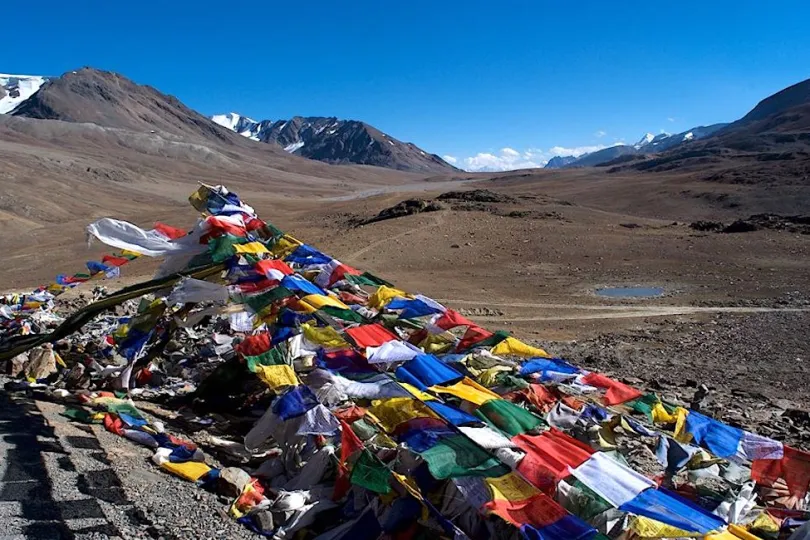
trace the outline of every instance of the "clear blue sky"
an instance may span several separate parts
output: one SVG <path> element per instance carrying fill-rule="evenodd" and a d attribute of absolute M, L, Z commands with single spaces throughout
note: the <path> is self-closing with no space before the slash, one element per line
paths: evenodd
<path fill-rule="evenodd" d="M 365 120 L 401 140 L 412 141 L 427 150 L 463 160 L 481 153 L 518 161 L 548 159 L 551 147 L 577 147 L 635 141 L 648 131 L 681 131 L 697 125 L 738 119 L 765 96 L 810 76 L 810 2 L 787 0 L 773 2 L 712 0 L 667 2 L 545 1 L 363 0 L 283 2 L 174 0 L 133 2 L 41 0 L 32 4 L 13 2 L 4 7 L 3 53 L 0 57 L 0 72 L 54 75 L 86 65 L 113 70 L 174 95 L 206 115 L 234 111 L 262 120 L 302 115 L 326 115 Z"/>

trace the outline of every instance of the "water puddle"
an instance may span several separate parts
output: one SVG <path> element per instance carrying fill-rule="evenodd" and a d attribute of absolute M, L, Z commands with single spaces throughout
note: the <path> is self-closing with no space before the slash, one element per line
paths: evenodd
<path fill-rule="evenodd" d="M 606 288 L 600 288 L 595 291 L 596 295 L 605 297 L 624 298 L 645 298 L 662 296 L 665 292 L 663 287 L 610 287 Z"/>

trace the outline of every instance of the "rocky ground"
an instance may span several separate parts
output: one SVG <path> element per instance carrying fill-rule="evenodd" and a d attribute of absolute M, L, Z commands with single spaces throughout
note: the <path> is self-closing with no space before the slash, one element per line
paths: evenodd
<path fill-rule="evenodd" d="M 717 314 L 698 320 L 661 319 L 645 328 L 603 334 L 593 339 L 547 343 L 548 350 L 570 360 L 581 367 L 613 375 L 626 382 L 659 394 L 668 401 L 701 410 L 726 422 L 804 449 L 810 449 L 810 346 L 805 332 L 810 324 L 810 313 L 773 312 L 754 314 Z"/>
<path fill-rule="evenodd" d="M 256 536 L 226 515 L 230 502 L 164 472 L 150 463 L 151 451 L 106 431 L 102 426 L 76 424 L 58 414 L 65 409 L 61 405 L 37 400 L 30 396 L 0 392 L 0 539 L 55 539 L 158 538 L 173 539 L 196 538 L 250 538 Z"/>
<path fill-rule="evenodd" d="M 370 271 L 410 291 L 424 293 L 455 308 L 487 328 L 507 330 L 585 368 L 602 371 L 641 388 L 659 393 L 672 402 L 698 407 L 723 420 L 810 450 L 810 416 L 807 397 L 810 390 L 810 343 L 805 339 L 810 322 L 810 236 L 784 227 L 729 234 L 691 229 L 694 219 L 715 219 L 729 224 L 748 215 L 697 213 L 666 205 L 659 193 L 657 208 L 640 204 L 632 212 L 621 206 L 619 194 L 596 205 L 589 194 L 543 184 L 508 183 L 502 185 L 490 183 L 475 195 L 443 195 L 453 188 L 438 185 L 417 195 L 382 192 L 375 197 L 285 203 L 285 208 L 261 201 L 256 206 L 261 216 L 346 263 Z M 239 538 L 253 535 L 222 513 L 230 503 L 160 471 L 148 461 L 151 453 L 96 426 L 79 426 L 58 415 L 62 406 L 19 396 L 0 395 L 0 528 L 9 538 L 91 538 L 96 537 Z M 84 261 L 108 250 L 87 252 L 48 233 L 14 254 L 0 271 L 6 287 L 33 286 L 54 273 L 80 271 Z M 607 286 L 661 286 L 665 293 L 661 297 L 638 299 L 598 297 L 594 290 Z M 182 423 L 185 412 L 137 403 L 203 445 L 210 434 Z M 141 259 L 123 268 L 124 279 L 107 282 L 111 289 L 148 279 L 158 265 Z M 176 226 L 190 226 L 193 214 L 164 210 L 144 216 Z M 62 307 L 67 314 L 89 300 L 91 290 L 76 289 L 64 297 Z M 639 449 L 638 459 L 655 460 Z M 399 204 L 415 197 L 422 203 Z"/>

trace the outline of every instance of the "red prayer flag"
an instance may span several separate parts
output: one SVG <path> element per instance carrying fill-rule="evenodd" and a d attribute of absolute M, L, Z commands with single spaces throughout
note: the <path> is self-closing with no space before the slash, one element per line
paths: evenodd
<path fill-rule="evenodd" d="M 472 325 L 474 326 L 469 326 L 461 340 L 457 345 L 456 350 L 459 351 L 463 351 L 470 348 L 479 342 L 494 335 L 493 333 L 478 326 Z"/>
<path fill-rule="evenodd" d="M 349 471 L 346 464 L 350 456 L 364 448 L 363 443 L 344 420 L 339 420 L 342 430 L 339 466 L 333 494 L 333 500 L 341 500 L 351 486 Z"/>
<path fill-rule="evenodd" d="M 615 405 L 642 397 L 643 393 L 625 384 L 598 373 L 590 373 L 582 378 L 582 383 L 601 388 L 607 389 L 603 400 L 606 405 Z"/>
<path fill-rule="evenodd" d="M 354 268 L 342 263 L 335 267 L 331 274 L 329 279 L 328 286 L 331 287 L 335 283 L 344 279 L 346 274 L 355 275 L 359 275 L 362 273 L 360 271 Z"/>
<path fill-rule="evenodd" d="M 576 468 L 590 458 L 594 451 L 587 445 L 552 427 L 550 430 L 536 436 L 523 434 L 515 436 L 511 441 L 527 454 L 518 466 L 518 471 L 525 476 L 528 481 L 545 492 L 553 493 L 558 482 L 569 475 L 569 467 Z"/>
<path fill-rule="evenodd" d="M 351 305 L 366 305 L 367 300 L 359 296 L 342 290 L 339 294 L 339 298 L 344 304 Z"/>
<path fill-rule="evenodd" d="M 364 417 L 366 412 L 365 409 L 356 405 L 352 404 L 344 408 L 334 411 L 333 414 L 340 420 L 347 423 L 351 423 L 355 421 Z"/>
<path fill-rule="evenodd" d="M 164 236 L 172 240 L 175 240 L 183 237 L 187 235 L 186 231 L 182 229 L 176 228 L 159 222 L 154 223 L 154 229 Z"/>
<path fill-rule="evenodd" d="M 548 412 L 558 400 L 557 392 L 544 386 L 543 384 L 532 383 L 529 387 L 509 394 L 511 398 L 510 401 L 525 401 L 533 405 L 543 412 Z"/>
<path fill-rule="evenodd" d="M 543 492 L 521 501 L 510 501 L 498 499 L 485 503 L 484 508 L 500 517 L 506 521 L 518 527 L 525 524 L 540 528 L 550 525 L 562 519 L 568 515 L 567 511 L 554 500 Z"/>
<path fill-rule="evenodd" d="M 346 332 L 359 347 L 363 348 L 373 346 L 379 346 L 390 341 L 396 340 L 397 336 L 378 324 L 369 324 L 347 329 Z"/>
<path fill-rule="evenodd" d="M 259 281 L 242 283 L 236 286 L 241 293 L 246 294 L 260 293 L 278 287 L 279 284 L 278 280 L 265 279 Z"/>
<path fill-rule="evenodd" d="M 254 356 L 262 354 L 270 350 L 271 346 L 271 336 L 266 331 L 258 334 L 248 336 L 240 343 L 234 347 L 236 351 L 244 356 Z"/>
<path fill-rule="evenodd" d="M 104 255 L 102 258 L 102 262 L 109 265 L 116 266 L 121 266 L 131 261 L 126 258 L 122 257 L 118 257 L 110 255 Z"/>
<path fill-rule="evenodd" d="M 254 265 L 254 269 L 258 272 L 264 275 L 267 275 L 269 271 L 274 270 L 278 271 L 285 275 L 292 275 L 294 272 L 291 267 L 281 260 L 273 259 L 266 260 L 262 260 Z"/>
<path fill-rule="evenodd" d="M 436 325 L 444 330 L 448 330 L 458 326 L 477 326 L 472 322 L 459 313 L 451 309 L 447 309 L 447 311 L 436 321 Z"/>
<path fill-rule="evenodd" d="M 109 413 L 107 413 L 104 417 L 103 423 L 105 428 L 110 432 L 123 437 L 123 430 L 124 426 L 122 420 L 116 415 Z"/>
<path fill-rule="evenodd" d="M 791 494 L 798 498 L 803 498 L 807 492 L 810 485 L 810 453 L 804 452 L 788 446 L 784 446 L 784 457 L 779 460 L 766 460 L 760 459 L 752 461 L 751 476 L 756 482 L 770 487 L 779 479 L 784 479 Z"/>

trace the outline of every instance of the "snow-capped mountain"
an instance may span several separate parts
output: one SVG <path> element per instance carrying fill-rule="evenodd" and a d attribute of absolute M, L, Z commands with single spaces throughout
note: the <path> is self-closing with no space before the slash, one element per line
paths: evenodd
<path fill-rule="evenodd" d="M 661 152 L 682 143 L 707 137 L 713 134 L 724 127 L 729 124 L 721 123 L 708 126 L 698 126 L 687 131 L 675 134 L 663 133 L 653 136 L 649 132 L 633 147 L 641 153 L 654 153 Z"/>
<path fill-rule="evenodd" d="M 638 149 L 651 143 L 655 140 L 655 136 L 651 133 L 647 133 L 632 147 Z"/>
<path fill-rule="evenodd" d="M 39 89 L 48 79 L 47 77 L 26 75 L 0 74 L 0 114 L 5 114 L 10 112 L 38 91 Z"/>
<path fill-rule="evenodd" d="M 574 156 L 555 156 L 548 161 L 544 167 L 548 169 L 557 169 L 562 168 L 576 161 L 578 158 Z"/>
<path fill-rule="evenodd" d="M 647 132 L 635 145 L 617 145 L 575 158 L 571 156 L 562 157 L 556 156 L 550 160 L 544 168 L 569 168 L 595 166 L 600 165 L 621 157 L 631 155 L 652 154 L 665 151 L 683 143 L 708 137 L 729 124 L 719 123 L 708 126 L 699 126 L 678 134 L 660 133 L 656 135 Z"/>
<path fill-rule="evenodd" d="M 350 163 L 372 165 L 403 170 L 425 172 L 450 172 L 458 170 L 436 155 L 427 153 L 413 144 L 400 141 L 363 122 L 351 120 L 341 120 L 334 117 L 296 117 L 286 120 L 263 120 L 258 122 L 238 114 L 232 113 L 211 116 L 212 121 L 253 140 L 279 145 L 286 151 L 300 156 L 335 164 Z"/>
<path fill-rule="evenodd" d="M 673 136 L 667 132 L 663 132 L 656 135 L 651 134 L 653 133 L 646 133 L 633 147 L 637 150 L 641 150 L 644 148 L 654 148 L 661 144 L 664 141 L 669 139 Z"/>
<path fill-rule="evenodd" d="M 239 115 L 235 113 L 230 113 L 222 115 L 215 115 L 211 117 L 211 120 L 218 124 L 239 134 L 252 139 L 258 140 L 255 129 L 258 127 L 258 123 L 250 118 Z"/>

